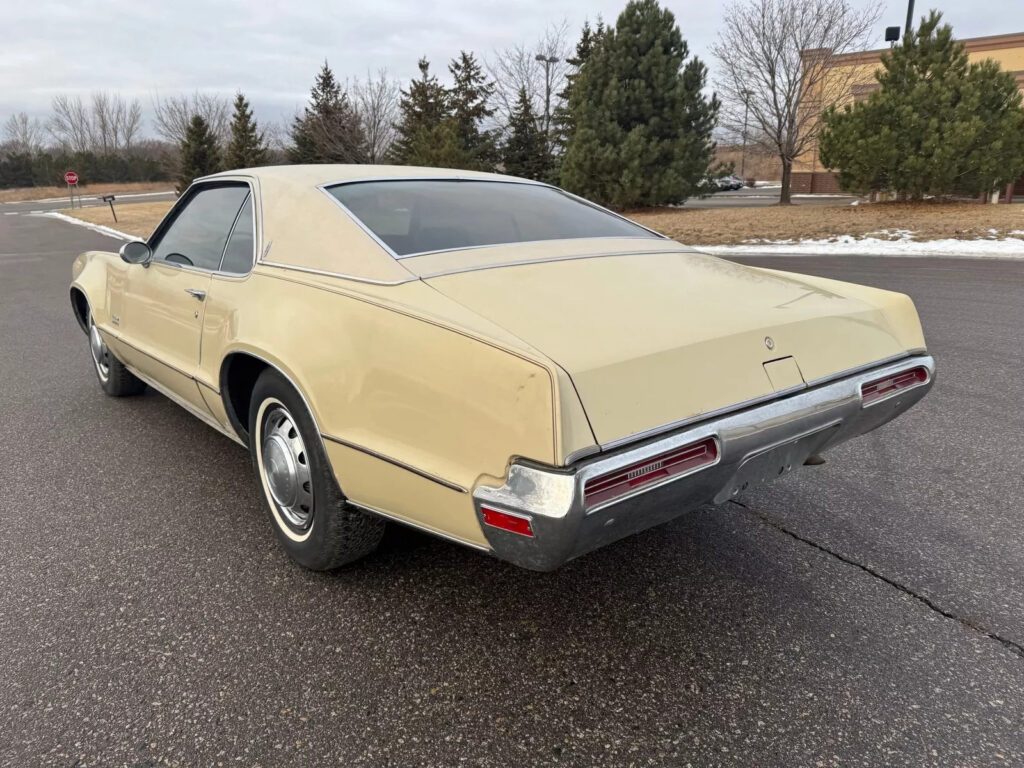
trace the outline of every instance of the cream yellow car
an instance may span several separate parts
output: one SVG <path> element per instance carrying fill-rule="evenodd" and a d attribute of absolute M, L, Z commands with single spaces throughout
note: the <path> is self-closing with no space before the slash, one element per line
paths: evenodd
<path fill-rule="evenodd" d="M 907 296 L 872 288 L 731 263 L 696 251 L 555 187 L 506 176 L 426 168 L 321 165 L 260 168 L 208 176 L 191 185 L 146 242 L 128 242 L 119 253 L 87 252 L 75 259 L 70 294 L 75 317 L 87 335 L 99 386 L 110 396 L 133 395 L 149 385 L 249 450 L 270 520 L 287 553 L 309 569 L 333 569 L 373 551 L 388 519 L 405 523 L 533 570 L 548 570 L 613 541 L 672 519 L 697 505 L 722 502 L 819 457 L 825 449 L 886 423 L 921 399 L 933 385 L 934 369 L 914 306 Z"/>

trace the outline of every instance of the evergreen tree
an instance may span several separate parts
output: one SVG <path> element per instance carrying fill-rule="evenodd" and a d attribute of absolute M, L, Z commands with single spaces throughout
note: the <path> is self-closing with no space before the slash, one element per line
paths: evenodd
<path fill-rule="evenodd" d="M 250 106 L 243 94 L 239 91 L 234 102 L 234 112 L 230 128 L 231 138 L 227 146 L 222 169 L 227 170 L 260 166 L 266 162 L 267 150 L 264 134 L 259 131 Z"/>
<path fill-rule="evenodd" d="M 220 166 L 220 154 L 216 140 L 204 118 L 199 115 L 193 115 L 180 149 L 180 157 L 177 190 L 181 194 L 192 182 L 196 178 L 217 172 Z"/>
<path fill-rule="evenodd" d="M 545 138 L 536 118 L 525 88 L 521 88 L 515 107 L 510 116 L 507 139 L 502 149 L 502 160 L 506 174 L 537 180 L 545 179 L 549 169 L 550 156 Z"/>
<path fill-rule="evenodd" d="M 325 60 L 311 90 L 310 102 L 302 114 L 294 119 L 291 134 L 293 145 L 287 153 L 292 163 L 361 163 L 366 161 L 366 139 L 359 116 Z"/>
<path fill-rule="evenodd" d="M 493 83 L 488 82 L 473 54 L 461 51 L 459 57 L 450 62 L 449 69 L 455 84 L 448 94 L 448 100 L 460 146 L 466 157 L 467 164 L 459 167 L 480 170 L 492 170 L 497 153 L 494 132 L 481 129 L 482 123 L 495 113 L 487 104 L 494 90 Z"/>
<path fill-rule="evenodd" d="M 926 195 L 975 194 L 990 191 L 1017 179 L 1024 168 L 1024 108 L 1014 77 L 990 60 L 970 64 L 964 46 L 954 40 L 950 25 L 938 26 L 942 15 L 933 11 L 901 44 L 882 56 L 882 70 L 876 75 L 880 86 L 866 101 L 826 111 L 820 143 L 821 160 L 826 166 L 840 169 L 839 178 L 842 188 L 862 193 L 872 190 L 891 190 L 916 200 Z"/>
<path fill-rule="evenodd" d="M 708 171 L 714 148 L 711 137 L 719 106 L 716 97 L 706 98 L 702 93 L 706 80 L 706 67 L 699 59 L 691 57 L 672 13 L 660 7 L 656 0 L 631 0 L 620 15 L 614 28 L 607 32 L 589 54 L 570 89 L 569 108 L 574 125 L 562 166 L 562 183 L 567 189 L 614 207 L 648 206 L 682 202 L 695 191 Z"/>
<path fill-rule="evenodd" d="M 389 154 L 390 160 L 397 164 L 409 165 L 426 164 L 423 156 L 427 135 L 451 116 L 449 92 L 429 71 L 429 61 L 423 57 L 418 63 L 421 78 L 410 81 L 408 89 L 401 90 L 400 111 L 400 121 L 395 125 L 396 137 Z"/>
<path fill-rule="evenodd" d="M 571 91 L 581 69 L 595 48 L 605 36 L 607 29 L 600 17 L 595 27 L 591 27 L 589 21 L 585 21 L 581 31 L 581 37 L 577 42 L 574 56 L 567 58 L 566 62 L 573 68 L 566 75 L 564 88 L 557 94 L 559 102 L 552 117 L 553 128 L 550 140 L 552 153 L 559 157 L 563 154 L 574 131 L 575 123 L 568 105 Z"/>

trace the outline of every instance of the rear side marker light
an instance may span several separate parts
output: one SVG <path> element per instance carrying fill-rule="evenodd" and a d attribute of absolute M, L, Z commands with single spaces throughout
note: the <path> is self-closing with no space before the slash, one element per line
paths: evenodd
<path fill-rule="evenodd" d="M 588 509 L 622 496 L 642 487 L 715 464 L 719 456 L 718 444 L 714 436 L 588 480 L 584 487 L 584 505 Z"/>
<path fill-rule="evenodd" d="M 534 535 L 530 519 L 485 507 L 482 507 L 481 510 L 485 524 L 496 528 L 532 538 Z"/>
<path fill-rule="evenodd" d="M 865 406 L 884 398 L 896 392 L 926 383 L 929 377 L 927 369 L 923 367 L 918 367 L 904 371 L 861 385 L 861 392 L 862 402 Z"/>

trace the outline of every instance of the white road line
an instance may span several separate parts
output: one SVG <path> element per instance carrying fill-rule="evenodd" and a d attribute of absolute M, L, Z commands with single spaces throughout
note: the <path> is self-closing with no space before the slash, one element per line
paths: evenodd
<path fill-rule="evenodd" d="M 11 216 L 18 215 L 18 212 L 5 212 L 4 215 Z"/>

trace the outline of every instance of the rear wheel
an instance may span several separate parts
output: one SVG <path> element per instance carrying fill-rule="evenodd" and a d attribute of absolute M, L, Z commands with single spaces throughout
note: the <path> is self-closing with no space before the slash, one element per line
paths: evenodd
<path fill-rule="evenodd" d="M 146 384 L 129 371 L 111 352 L 103 340 L 90 311 L 88 319 L 88 330 L 91 355 L 101 388 L 108 396 L 121 397 L 139 394 L 145 389 Z"/>
<path fill-rule="evenodd" d="M 292 558 L 305 567 L 315 570 L 330 570 L 359 559 L 375 549 L 383 535 L 385 524 L 381 518 L 361 511 L 349 503 L 337 483 L 313 420 L 302 399 L 286 379 L 276 371 L 267 368 L 260 376 L 252 393 L 249 418 L 250 451 L 267 509 L 279 539 Z"/>

